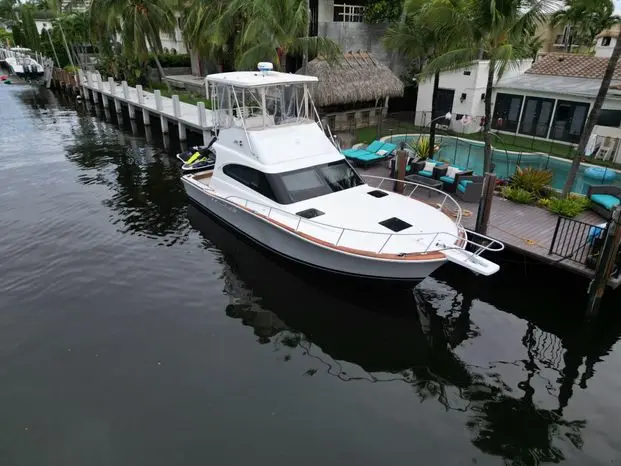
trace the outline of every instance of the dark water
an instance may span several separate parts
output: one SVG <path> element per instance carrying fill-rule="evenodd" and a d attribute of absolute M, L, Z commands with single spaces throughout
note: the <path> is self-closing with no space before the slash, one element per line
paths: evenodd
<path fill-rule="evenodd" d="M 609 298 L 607 315 L 593 329 L 580 324 L 585 284 L 569 276 L 507 256 L 500 275 L 483 280 L 448 265 L 413 290 L 369 287 L 332 280 L 285 264 L 247 244 L 186 203 L 175 160 L 169 156 L 179 148 L 173 140 L 163 147 L 161 134 L 105 114 L 39 88 L 4 85 L 0 89 L 0 461 L 3 466 L 68 465 L 373 465 L 621 464 L 621 365 L 618 342 L 621 326 L 613 311 L 621 309 L 619 295 Z"/>

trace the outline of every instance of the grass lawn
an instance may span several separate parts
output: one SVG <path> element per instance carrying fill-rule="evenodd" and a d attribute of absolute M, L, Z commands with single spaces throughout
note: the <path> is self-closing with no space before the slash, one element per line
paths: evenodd
<path fill-rule="evenodd" d="M 145 90 L 152 92 L 157 89 L 160 90 L 162 96 L 167 97 L 171 97 L 174 95 L 178 95 L 180 101 L 186 103 L 195 105 L 199 102 L 203 102 L 206 108 L 211 108 L 211 101 L 207 99 L 204 95 L 186 91 L 186 90 L 172 88 L 169 90 L 165 84 L 161 83 L 150 83 L 149 86 L 145 87 Z"/>

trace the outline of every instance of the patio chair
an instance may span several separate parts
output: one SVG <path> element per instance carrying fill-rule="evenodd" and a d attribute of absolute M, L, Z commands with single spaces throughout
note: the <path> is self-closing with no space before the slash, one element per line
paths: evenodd
<path fill-rule="evenodd" d="M 460 180 L 464 176 L 469 176 L 473 175 L 473 171 L 457 166 L 447 165 L 445 166 L 436 168 L 439 180 L 443 182 L 443 190 L 447 192 L 452 193 L 456 191 L 458 185 Z"/>
<path fill-rule="evenodd" d="M 484 180 L 484 176 L 478 176 L 472 175 L 470 176 L 461 176 L 456 188 L 456 196 L 463 201 L 467 203 L 478 203 L 482 195 Z"/>
<path fill-rule="evenodd" d="M 607 220 L 611 218 L 613 211 L 617 205 L 621 204 L 621 187 L 613 185 L 592 185 L 588 187 L 587 194 L 587 198 L 591 200 L 591 209 Z"/>
<path fill-rule="evenodd" d="M 412 164 L 412 173 L 430 178 L 437 179 L 440 177 L 438 169 L 443 169 L 446 164 L 443 162 L 436 161 L 432 159 L 425 159 L 427 160 L 418 161 Z"/>

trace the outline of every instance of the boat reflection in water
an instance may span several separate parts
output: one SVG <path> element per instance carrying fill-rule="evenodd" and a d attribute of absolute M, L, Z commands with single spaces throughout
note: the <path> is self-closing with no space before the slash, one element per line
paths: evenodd
<path fill-rule="evenodd" d="M 226 314 L 253 328 L 261 344 L 270 343 L 286 354 L 299 350 L 308 358 L 308 376 L 320 370 L 345 381 L 362 380 L 377 383 L 408 383 L 420 400 L 436 400 L 443 411 L 460 412 L 466 427 L 471 431 L 472 443 L 485 453 L 502 457 L 510 464 L 533 464 L 533 457 L 539 462 L 557 462 L 565 458 L 567 450 L 579 457 L 586 420 L 565 420 L 564 412 L 576 387 L 586 388 L 588 379 L 593 375 L 595 362 L 610 349 L 611 341 L 579 340 L 574 333 L 549 327 L 544 331 L 537 325 L 495 308 L 475 297 L 469 287 L 459 292 L 446 281 L 431 277 L 415 290 L 401 288 L 378 290 L 335 283 L 319 275 L 304 274 L 304 270 L 255 247 L 195 207 L 189 206 L 190 223 L 204 234 L 206 247 L 216 246 L 223 254 L 223 278 L 231 301 Z M 497 342 L 508 347 L 518 347 L 517 355 L 502 352 L 490 345 Z M 584 361 L 587 369 L 578 381 L 578 368 Z"/>

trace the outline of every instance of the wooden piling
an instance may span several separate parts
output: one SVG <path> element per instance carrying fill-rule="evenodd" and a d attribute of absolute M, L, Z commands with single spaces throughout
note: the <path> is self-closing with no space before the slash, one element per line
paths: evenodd
<path fill-rule="evenodd" d="M 393 190 L 398 193 L 403 193 L 405 185 L 404 183 L 408 154 L 402 150 L 398 150 L 396 153 L 396 181 Z"/>
<path fill-rule="evenodd" d="M 589 297 L 586 318 L 594 318 L 598 313 L 607 283 L 614 268 L 621 243 L 621 206 L 617 206 L 613 212 L 612 217 L 607 228 L 605 241 L 598 260 L 594 278 L 590 284 L 589 289 Z"/>
<path fill-rule="evenodd" d="M 496 175 L 492 173 L 486 173 L 483 185 L 483 190 L 479 205 L 475 229 L 476 232 L 481 234 L 486 235 L 490 217 L 496 183 Z"/>

